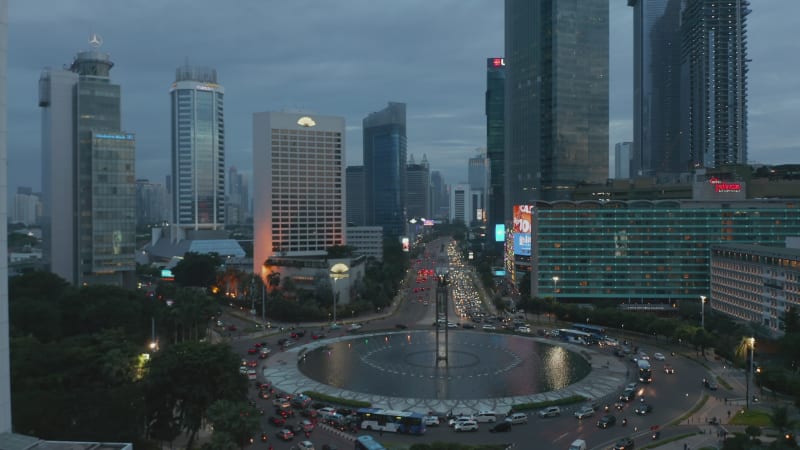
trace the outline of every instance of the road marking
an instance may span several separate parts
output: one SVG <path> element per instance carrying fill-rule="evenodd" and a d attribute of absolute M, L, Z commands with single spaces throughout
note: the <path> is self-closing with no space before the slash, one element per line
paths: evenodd
<path fill-rule="evenodd" d="M 561 435 L 554 440 L 554 441 L 558 441 L 562 439 L 568 435 L 570 433 L 565 433 Z"/>

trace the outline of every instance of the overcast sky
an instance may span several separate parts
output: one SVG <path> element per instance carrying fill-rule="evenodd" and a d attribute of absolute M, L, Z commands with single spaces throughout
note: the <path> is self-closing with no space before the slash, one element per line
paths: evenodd
<path fill-rule="evenodd" d="M 348 165 L 362 162 L 361 121 L 368 113 L 384 108 L 388 100 L 407 103 L 408 152 L 418 161 L 426 154 L 433 170 L 442 171 L 448 184 L 466 180 L 466 160 L 485 144 L 484 94 L 486 57 L 503 56 L 503 1 L 497 0 L 239 0 L 228 2 L 204 0 L 29 0 L 9 2 L 8 121 L 8 168 L 10 193 L 19 185 L 40 189 L 41 122 L 37 99 L 37 82 L 43 68 L 69 65 L 77 51 L 88 49 L 88 36 L 95 31 L 105 40 L 101 50 L 110 53 L 115 65 L 110 75 L 122 88 L 123 130 L 137 134 L 137 177 L 163 183 L 170 166 L 169 91 L 177 67 L 187 60 L 192 64 L 215 67 L 225 91 L 227 165 L 251 173 L 252 113 L 262 111 L 299 110 L 346 117 Z M 796 35 L 796 21 L 800 14 L 800 0 L 758 0 L 752 2 L 753 13 L 748 17 L 749 77 L 749 152 L 751 163 L 800 163 L 800 42 Z M 610 0 L 611 59 L 610 64 L 610 144 L 632 139 L 632 11 L 623 0 Z"/>

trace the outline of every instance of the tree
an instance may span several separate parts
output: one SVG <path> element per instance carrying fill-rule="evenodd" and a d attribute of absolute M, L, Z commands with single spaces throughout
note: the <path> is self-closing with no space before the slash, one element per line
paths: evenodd
<path fill-rule="evenodd" d="M 145 395 L 150 427 L 156 430 L 171 430 L 175 424 L 190 435 L 187 448 L 191 448 L 206 412 L 213 402 L 219 400 L 240 401 L 246 399 L 247 387 L 247 379 L 239 374 L 240 357 L 226 345 L 195 342 L 186 342 L 171 346 L 154 354 L 151 358 L 148 372 L 145 378 Z"/>
<path fill-rule="evenodd" d="M 191 252 L 187 252 L 183 258 L 172 270 L 176 283 L 182 286 L 211 287 L 216 281 L 216 275 L 218 267 L 222 264 L 222 258 L 216 253 L 203 254 Z"/>
<path fill-rule="evenodd" d="M 214 425 L 214 434 L 221 432 L 235 443 L 240 449 L 245 447 L 258 430 L 260 423 L 259 416 L 257 410 L 252 406 L 243 401 L 218 400 L 211 405 L 208 410 L 208 420 Z"/>
<path fill-rule="evenodd" d="M 762 431 L 760 427 L 753 425 L 748 425 L 745 429 L 745 434 L 749 437 L 751 441 L 753 440 L 762 434 Z"/>
<path fill-rule="evenodd" d="M 773 408 L 770 418 L 773 426 L 779 430 L 779 434 L 783 434 L 787 430 L 791 428 L 794 422 L 791 420 L 788 408 L 784 405 L 780 405 Z"/>

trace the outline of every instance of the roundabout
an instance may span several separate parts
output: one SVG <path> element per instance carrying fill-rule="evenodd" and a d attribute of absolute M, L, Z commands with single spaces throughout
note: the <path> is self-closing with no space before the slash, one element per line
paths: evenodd
<path fill-rule="evenodd" d="M 597 399 L 613 394 L 624 384 L 627 369 L 622 362 L 592 348 L 532 337 L 459 330 L 449 333 L 448 362 L 436 364 L 435 333 L 431 331 L 405 331 L 379 332 L 356 335 L 344 335 L 292 348 L 277 354 L 262 367 L 262 376 L 278 389 L 290 393 L 312 391 L 331 396 L 371 403 L 373 407 L 407 411 L 444 413 L 458 409 L 507 411 L 515 404 L 544 402 L 575 396 Z"/>

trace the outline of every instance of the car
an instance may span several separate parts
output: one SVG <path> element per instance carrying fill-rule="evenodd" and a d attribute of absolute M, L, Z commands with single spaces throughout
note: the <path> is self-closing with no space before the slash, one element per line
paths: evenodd
<path fill-rule="evenodd" d="M 516 412 L 518 413 L 513 413 L 505 418 L 505 421 L 509 421 L 510 422 L 514 425 L 521 424 L 526 424 L 528 421 L 528 417 L 526 413 L 520 412 Z"/>
<path fill-rule="evenodd" d="M 271 416 L 268 421 L 272 424 L 276 426 L 281 426 L 285 425 L 286 421 L 287 420 L 283 417 L 279 416 Z"/>
<path fill-rule="evenodd" d="M 668 364 L 665 364 L 664 367 L 664 372 L 667 374 L 674 374 L 675 372 L 675 368 Z"/>
<path fill-rule="evenodd" d="M 325 334 L 321 332 L 316 332 L 312 334 L 312 340 L 317 340 L 325 338 Z"/>
<path fill-rule="evenodd" d="M 301 442 L 297 445 L 297 450 L 315 450 L 314 444 L 310 441 L 306 440 Z"/>
<path fill-rule="evenodd" d="M 280 338 L 277 342 L 279 346 L 282 346 L 290 339 L 286 338 Z"/>
<path fill-rule="evenodd" d="M 560 407 L 556 406 L 551 406 L 538 411 L 537 415 L 541 418 L 560 416 L 561 412 Z"/>
<path fill-rule="evenodd" d="M 476 328 L 475 325 L 474 325 L 470 323 L 464 323 L 463 325 L 462 323 L 462 328 L 465 329 L 474 329 Z"/>
<path fill-rule="evenodd" d="M 718 385 L 714 382 L 705 378 L 703 380 L 703 386 L 708 389 L 714 391 L 718 389 Z"/>
<path fill-rule="evenodd" d="M 250 347 L 252 348 L 248 348 L 247 353 L 248 354 L 256 354 L 258 353 L 258 349 L 254 347 Z"/>
<path fill-rule="evenodd" d="M 597 427 L 603 429 L 605 429 L 615 425 L 616 421 L 616 417 L 613 415 L 608 414 L 600 418 L 597 422 Z"/>
<path fill-rule="evenodd" d="M 661 353 L 658 352 L 654 353 L 653 358 L 656 360 L 663 361 L 665 360 L 665 356 Z"/>
<path fill-rule="evenodd" d="M 258 361 L 256 360 L 249 360 L 247 364 L 248 367 L 253 368 L 257 367 L 258 365 Z"/>
<path fill-rule="evenodd" d="M 651 405 L 647 403 L 640 403 L 634 410 L 635 413 L 639 415 L 646 415 L 653 411 L 652 410 L 652 405 Z"/>
<path fill-rule="evenodd" d="M 474 417 L 470 416 L 457 416 L 459 417 L 454 417 L 448 420 L 448 426 L 453 427 L 457 423 L 465 421 L 474 421 Z"/>
<path fill-rule="evenodd" d="M 219 327 L 224 327 L 224 322 L 221 320 L 217 320 L 216 322 L 216 326 Z"/>
<path fill-rule="evenodd" d="M 289 399 L 284 397 L 278 397 L 273 400 L 273 406 L 284 409 L 289 408 L 291 407 L 291 403 Z"/>
<path fill-rule="evenodd" d="M 595 415 L 594 414 L 594 409 L 589 406 L 585 406 L 581 408 L 574 412 L 574 416 L 578 419 L 581 419 Z"/>
<path fill-rule="evenodd" d="M 255 369 L 251 368 L 250 368 L 248 369 L 247 370 L 247 375 L 249 380 L 256 380 L 257 378 L 257 373 Z"/>
<path fill-rule="evenodd" d="M 475 420 L 480 423 L 488 422 L 489 423 L 493 423 L 497 421 L 497 415 L 494 411 L 490 411 L 479 411 L 475 416 Z"/>
<path fill-rule="evenodd" d="M 317 412 L 322 419 L 326 421 L 327 417 L 331 416 L 336 414 L 336 409 L 332 407 L 328 406 L 329 407 L 318 408 Z"/>
<path fill-rule="evenodd" d="M 301 338 L 305 336 L 305 331 L 303 330 L 299 330 L 291 333 L 290 336 L 293 339 L 297 339 Z"/>
<path fill-rule="evenodd" d="M 283 349 L 284 348 L 291 346 L 293 343 L 294 345 L 294 341 L 290 339 L 287 339 L 282 345 Z"/>
<path fill-rule="evenodd" d="M 269 355 L 269 353 L 265 353 L 261 352 L 258 356 L 259 359 L 267 359 Z"/>
<path fill-rule="evenodd" d="M 436 416 L 430 415 L 428 415 L 423 418 L 423 422 L 426 427 L 434 426 L 438 426 L 440 422 L 439 423 L 439 418 Z"/>
<path fill-rule="evenodd" d="M 294 434 L 291 430 L 287 428 L 283 428 L 276 433 L 277 437 L 285 441 L 289 441 L 293 439 L 294 435 Z"/>
<path fill-rule="evenodd" d="M 478 431 L 479 428 L 478 423 L 474 420 L 465 420 L 463 421 L 455 422 L 454 429 L 456 432 L 469 431 Z"/>
<path fill-rule="evenodd" d="M 483 330 L 492 331 L 492 330 L 496 330 L 496 326 L 492 324 L 484 324 L 482 327 Z"/>
<path fill-rule="evenodd" d="M 353 331 L 357 331 L 364 327 L 362 325 L 358 323 L 353 323 L 348 327 L 348 331 L 353 332 Z"/>
<path fill-rule="evenodd" d="M 636 390 L 638 386 L 638 383 L 636 382 L 631 382 L 627 384 L 625 388 L 627 390 Z"/>
<path fill-rule="evenodd" d="M 307 419 L 303 419 L 299 424 L 303 432 L 312 432 L 315 427 L 314 423 L 311 421 Z"/>
<path fill-rule="evenodd" d="M 634 441 L 629 437 L 623 437 L 616 441 L 615 445 L 613 446 L 613 450 L 629 450 L 634 449 Z"/>
<path fill-rule="evenodd" d="M 511 431 L 512 427 L 512 422 L 508 420 L 504 420 L 497 423 L 488 430 L 491 432 L 507 432 Z"/>
<path fill-rule="evenodd" d="M 619 400 L 622 402 L 629 402 L 634 399 L 636 394 L 635 390 L 631 389 L 627 389 L 620 395 Z"/>
<path fill-rule="evenodd" d="M 247 366 L 240 366 L 239 369 L 240 374 L 245 375 L 247 375 L 248 371 L 248 370 Z"/>

